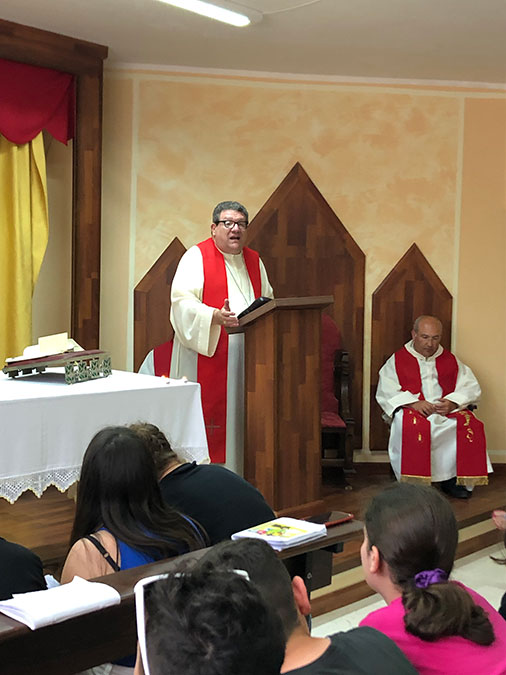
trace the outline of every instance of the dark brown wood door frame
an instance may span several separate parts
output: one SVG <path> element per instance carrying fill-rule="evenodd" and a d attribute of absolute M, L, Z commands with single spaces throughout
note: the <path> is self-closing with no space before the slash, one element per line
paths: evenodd
<path fill-rule="evenodd" d="M 108 52 L 107 47 L 6 21 L 0 19 L 0 58 L 58 70 L 74 74 L 76 79 L 76 129 L 73 146 L 73 205 L 71 327 L 72 337 L 86 349 L 99 348 L 100 295 L 101 192 L 102 103 L 103 64 Z"/>

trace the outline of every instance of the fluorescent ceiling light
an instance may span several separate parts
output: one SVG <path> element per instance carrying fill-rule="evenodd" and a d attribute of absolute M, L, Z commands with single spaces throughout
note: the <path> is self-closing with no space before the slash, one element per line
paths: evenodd
<path fill-rule="evenodd" d="M 261 13 L 254 10 L 239 8 L 229 9 L 224 6 L 220 6 L 201 0 L 161 0 L 161 1 L 179 8 L 191 11 L 206 17 L 211 18 L 238 27 L 243 27 L 248 25 L 253 22 L 259 21 L 262 17 Z M 234 7 L 233 3 L 227 2 L 221 3 L 229 7 Z"/>

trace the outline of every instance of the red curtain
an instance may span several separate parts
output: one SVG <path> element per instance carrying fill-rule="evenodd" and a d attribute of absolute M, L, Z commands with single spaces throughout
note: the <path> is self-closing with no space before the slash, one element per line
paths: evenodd
<path fill-rule="evenodd" d="M 29 142 L 44 129 L 58 140 L 66 144 L 74 134 L 75 99 L 74 88 L 74 76 L 51 69 L 0 59 L 0 133 L 11 142 L 18 145 Z"/>

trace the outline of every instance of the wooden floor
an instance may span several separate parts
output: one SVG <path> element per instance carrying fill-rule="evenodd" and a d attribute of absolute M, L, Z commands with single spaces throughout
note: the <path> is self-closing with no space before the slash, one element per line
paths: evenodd
<path fill-rule="evenodd" d="M 0 535 L 7 539 L 21 544 L 36 551 L 43 561 L 46 568 L 54 573 L 63 560 L 67 549 L 75 506 L 73 499 L 51 487 L 39 499 L 29 492 L 25 493 L 12 505 L 0 498 Z M 348 479 L 353 488 L 350 492 L 339 486 L 337 470 L 325 469 L 323 480 L 322 495 L 326 509 L 348 511 L 360 520 L 371 497 L 393 481 L 388 466 L 379 464 L 357 465 L 357 472 Z M 489 519 L 492 509 L 506 507 L 506 465 L 497 467 L 488 486 L 476 488 L 470 500 L 451 500 L 460 528 Z M 356 564 L 361 540 L 348 542 L 343 553 L 337 556 L 334 568 L 336 572 L 348 569 Z M 497 542 L 502 537 L 497 532 Z"/>
<path fill-rule="evenodd" d="M 35 551 L 41 558 L 47 571 L 54 573 L 65 557 L 68 545 L 75 509 L 75 502 L 65 494 L 60 493 L 55 487 L 49 487 L 39 500 L 32 492 L 24 492 L 17 501 L 11 505 L 5 499 L 0 499 L 0 535 L 6 539 L 23 545 Z"/>
<path fill-rule="evenodd" d="M 369 501 L 373 496 L 395 480 L 388 466 L 384 464 L 370 464 L 364 465 L 356 464 L 356 474 L 348 475 L 348 480 L 353 489 L 348 491 L 339 486 L 337 470 L 325 469 L 323 476 L 323 486 L 322 490 L 325 503 L 329 506 L 354 513 L 356 518 L 361 519 Z M 506 504 L 506 465 L 499 465 L 489 477 L 489 485 L 476 487 L 470 500 L 450 499 L 460 527 L 464 527 L 480 521 L 489 516 L 494 509 L 501 508 Z"/>
<path fill-rule="evenodd" d="M 349 491 L 337 487 L 336 471 L 333 476 L 330 470 L 325 470 L 323 478 L 323 490 L 324 501 L 327 507 L 352 512 L 358 520 L 362 520 L 367 506 L 371 498 L 395 480 L 387 466 L 370 464 L 365 467 L 357 465 L 357 473 L 349 476 L 348 480 L 353 489 Z M 460 529 L 488 520 L 493 510 L 499 508 L 506 508 L 506 465 L 496 467 L 495 472 L 489 476 L 489 485 L 476 487 L 471 498 L 467 500 L 449 498 Z M 335 557 L 334 572 L 344 571 L 359 563 L 360 540 L 348 542 L 343 553 Z M 502 540 L 502 534 L 498 530 L 483 540 L 483 547 Z M 472 552 L 467 544 L 459 545 L 458 558 Z"/>

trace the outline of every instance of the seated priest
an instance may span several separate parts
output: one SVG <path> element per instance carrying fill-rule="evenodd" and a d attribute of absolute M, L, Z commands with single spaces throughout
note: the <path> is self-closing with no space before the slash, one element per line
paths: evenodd
<path fill-rule="evenodd" d="M 179 378 L 184 376 L 201 384 L 203 412 L 208 436 L 209 454 L 213 463 L 224 463 L 238 473 L 242 473 L 242 406 L 244 385 L 243 376 L 243 335 L 228 335 L 226 328 L 238 326 L 237 316 L 260 296 L 272 298 L 273 294 L 265 268 L 257 252 L 245 246 L 249 217 L 245 206 L 232 200 L 218 203 L 213 212 L 210 238 L 192 247 L 182 256 L 172 282 L 170 320 L 174 330 L 174 340 L 163 347 L 170 377 Z M 156 349 L 154 357 L 149 355 L 139 372 L 163 375 L 156 366 Z"/>
<path fill-rule="evenodd" d="M 243 478 L 222 466 L 186 462 L 178 458 L 164 434 L 154 425 L 147 423 L 140 423 L 129 426 L 146 444 L 154 460 L 159 479 L 162 496 L 165 502 L 181 513 L 191 518 L 204 527 L 211 545 L 230 538 L 234 533 L 271 520 L 275 515 L 261 493 Z"/>
<path fill-rule="evenodd" d="M 483 425 L 466 406 L 479 400 L 482 391 L 472 371 L 441 345 L 442 325 L 437 317 L 422 315 L 415 320 L 412 332 L 412 340 L 390 357 L 380 371 L 376 398 L 384 413 L 384 418 L 391 423 L 389 446 L 389 455 L 393 470 L 398 480 L 429 482 L 441 482 L 443 491 L 455 498 L 470 498 L 474 485 L 488 484 L 488 474 L 492 469 L 486 451 L 486 443 Z"/>

